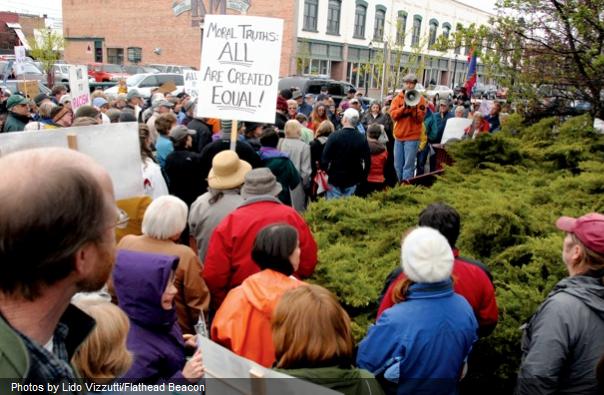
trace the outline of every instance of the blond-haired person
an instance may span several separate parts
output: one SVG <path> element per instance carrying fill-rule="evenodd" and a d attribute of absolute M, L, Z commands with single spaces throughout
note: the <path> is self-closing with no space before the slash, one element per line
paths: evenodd
<path fill-rule="evenodd" d="M 87 382 L 98 384 L 107 384 L 118 378 L 128 370 L 132 363 L 132 354 L 127 350 L 126 341 L 130 325 L 128 317 L 119 307 L 99 297 L 76 302 L 75 305 L 96 320 L 96 326 L 85 341 L 78 349 L 72 359 L 73 365 Z"/>
<path fill-rule="evenodd" d="M 285 138 L 280 140 L 277 148 L 281 151 L 288 154 L 290 159 L 299 173 L 302 181 L 298 186 L 291 191 L 292 205 L 296 210 L 300 212 L 305 210 L 306 206 L 306 191 L 310 185 L 311 167 L 311 163 L 310 146 L 301 140 L 302 125 L 296 119 L 287 121 L 284 128 Z"/>
<path fill-rule="evenodd" d="M 307 380 L 347 395 L 379 395 L 384 393 L 371 372 L 353 367 L 353 351 L 354 347 L 350 319 L 333 294 L 324 288 L 316 285 L 309 285 L 288 290 L 283 296 L 277 306 L 272 318 L 272 334 L 276 358 L 275 368 L 289 375 Z"/>

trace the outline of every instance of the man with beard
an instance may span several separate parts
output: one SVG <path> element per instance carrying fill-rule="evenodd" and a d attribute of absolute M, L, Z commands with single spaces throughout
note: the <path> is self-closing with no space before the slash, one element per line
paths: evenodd
<path fill-rule="evenodd" d="M 105 284 L 111 272 L 115 254 L 115 227 L 128 219 L 118 215 L 111 180 L 107 172 L 88 156 L 75 151 L 59 148 L 41 148 L 12 153 L 0 158 L 0 245 L 0 351 L 0 377 L 9 377 L 21 380 L 3 380 L 0 385 L 0 393 L 18 392 L 28 392 L 33 389 L 47 391 L 47 383 L 74 382 L 76 374 L 70 363 L 72 355 L 94 327 L 95 321 L 70 303 L 72 296 L 79 292 L 97 291 Z"/>

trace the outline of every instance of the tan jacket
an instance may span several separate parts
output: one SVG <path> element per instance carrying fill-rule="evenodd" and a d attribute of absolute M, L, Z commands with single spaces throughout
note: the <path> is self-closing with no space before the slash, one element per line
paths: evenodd
<path fill-rule="evenodd" d="M 178 290 L 175 301 L 178 322 L 184 334 L 195 334 L 194 326 L 198 319 L 201 311 L 207 312 L 209 306 L 210 296 L 208 289 L 201 275 L 202 265 L 194 251 L 188 246 L 177 244 L 169 240 L 159 240 L 143 235 L 139 236 L 127 235 L 118 243 L 117 248 L 134 251 L 178 256 L 180 260 L 175 275 L 175 285 Z"/>

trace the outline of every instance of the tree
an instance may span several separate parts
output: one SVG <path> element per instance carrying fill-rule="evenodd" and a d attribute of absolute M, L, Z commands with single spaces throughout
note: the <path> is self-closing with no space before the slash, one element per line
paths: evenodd
<path fill-rule="evenodd" d="M 48 28 L 41 32 L 40 36 L 33 40 L 31 44 L 30 55 L 42 64 L 43 70 L 47 75 L 47 85 L 50 87 L 54 85 L 54 79 L 53 66 L 60 58 L 60 52 L 63 48 L 64 41 L 62 36 L 56 32 Z"/>
<path fill-rule="evenodd" d="M 495 29 L 502 34 L 509 34 L 511 44 L 520 46 L 522 54 L 519 67 L 525 78 L 534 85 L 545 84 L 565 85 L 571 87 L 566 92 L 571 94 L 573 99 L 585 100 L 592 105 L 591 114 L 600 117 L 604 117 L 604 16 L 602 12 L 604 8 L 604 0 L 503 0 L 500 15 L 495 22 Z"/>

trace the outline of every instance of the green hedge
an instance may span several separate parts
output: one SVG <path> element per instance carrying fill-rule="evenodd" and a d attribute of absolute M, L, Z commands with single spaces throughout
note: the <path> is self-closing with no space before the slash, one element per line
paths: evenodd
<path fill-rule="evenodd" d="M 458 245 L 463 255 L 479 259 L 488 265 L 493 273 L 500 313 L 499 323 L 494 333 L 476 345 L 470 364 L 470 372 L 465 382 L 464 393 L 479 392 L 479 379 L 488 380 L 490 388 L 497 393 L 510 393 L 519 363 L 521 326 L 531 315 L 556 283 L 566 275 L 561 256 L 563 234 L 555 229 L 554 222 L 561 215 L 577 216 L 590 211 L 604 212 L 604 136 L 594 132 L 591 119 L 587 116 L 573 118 L 561 124 L 554 119 L 546 119 L 530 127 L 523 127 L 520 119 L 512 116 L 502 132 L 455 144 L 448 148 L 456 163 L 430 188 L 404 186 L 374 194 L 365 200 L 356 197 L 335 201 L 321 201 L 310 206 L 306 216 L 319 245 L 319 263 L 312 281 L 324 286 L 336 293 L 352 318 L 355 337 L 359 341 L 374 321 L 378 298 L 388 273 L 399 265 L 400 237 L 405 230 L 416 224 L 419 212 L 430 203 L 443 201 L 456 208 L 462 216 L 462 229 Z"/>

